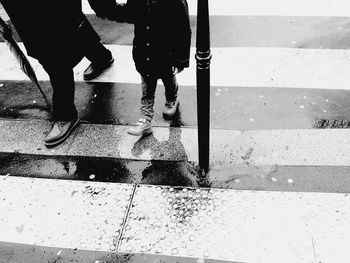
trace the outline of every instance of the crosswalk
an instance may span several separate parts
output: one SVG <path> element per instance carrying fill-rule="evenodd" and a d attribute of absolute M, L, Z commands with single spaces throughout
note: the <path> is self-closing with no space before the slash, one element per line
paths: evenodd
<path fill-rule="evenodd" d="M 83 81 L 82 73 L 89 63 L 85 58 L 74 70 L 76 85 L 76 103 L 82 123 L 66 142 L 52 150 L 43 145 L 44 132 L 49 129 L 49 114 L 39 93 L 22 72 L 4 43 L 0 43 L 0 262 L 199 262 L 282 262 L 345 263 L 349 261 L 350 211 L 349 203 L 350 181 L 350 133 L 348 129 L 314 129 L 318 120 L 349 120 L 350 82 L 349 24 L 350 4 L 344 0 L 262 1 L 210 0 L 212 53 L 211 70 L 211 114 L 210 171 L 206 179 L 200 178 L 197 171 L 198 155 L 196 112 L 196 79 L 195 42 L 197 1 L 189 0 L 192 31 L 191 66 L 178 76 L 181 102 L 179 116 L 170 121 L 163 120 L 160 109 L 164 103 L 163 88 L 160 83 L 156 95 L 154 134 L 144 138 L 129 136 L 125 131 L 137 118 L 140 89 L 140 79 L 131 57 L 132 26 L 98 19 L 85 0 L 82 9 L 116 59 L 111 69 L 90 82 Z M 37 61 L 29 58 L 48 97 L 52 94 L 48 76 Z"/>
<path fill-rule="evenodd" d="M 254 48 L 250 47 L 232 48 L 217 48 L 213 47 L 211 51 L 214 58 L 212 62 L 211 77 L 211 85 L 214 87 L 256 87 L 260 86 L 267 87 L 276 87 L 324 89 L 341 89 L 346 90 L 350 89 L 350 79 L 347 77 L 350 73 L 350 63 L 348 59 L 350 55 L 350 51 L 342 49 L 312 49 L 290 48 Z M 112 69 L 91 82 L 131 83 L 136 84 L 140 82 L 140 77 L 135 69 L 131 54 L 131 47 L 123 45 L 106 45 L 118 60 L 119 64 L 114 65 Z M 15 80 L 22 81 L 27 78 L 16 66 L 16 62 L 9 52 L 5 44 L 0 45 L 0 53 L 7 65 L 1 69 L 0 74 L 4 76 L 4 80 Z M 177 77 L 183 86 L 196 86 L 196 77 L 195 67 L 193 66 Z M 89 61 L 85 58 L 75 69 L 75 73 L 76 81 L 83 81 L 82 71 L 89 65 Z M 40 79 L 48 81 L 48 76 L 38 63 L 33 58 L 31 61 Z M 195 48 L 191 48 L 191 64 L 195 66 Z M 238 60 L 241 63 L 233 63 Z"/>

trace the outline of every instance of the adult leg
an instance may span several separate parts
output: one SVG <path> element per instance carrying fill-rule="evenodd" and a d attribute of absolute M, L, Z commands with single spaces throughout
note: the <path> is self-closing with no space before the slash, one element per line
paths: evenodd
<path fill-rule="evenodd" d="M 90 80 L 97 77 L 105 70 L 111 66 L 114 61 L 112 54 L 100 41 L 100 38 L 84 14 L 81 14 L 81 18 L 80 22 L 78 26 L 78 34 L 79 34 L 78 38 L 84 55 L 87 59 L 91 61 L 90 65 L 84 72 L 84 80 Z"/>
<path fill-rule="evenodd" d="M 53 117 L 53 123 L 50 130 L 44 140 L 45 145 L 49 147 L 55 146 L 67 139 L 70 134 L 78 124 L 79 120 L 76 108 L 74 104 L 74 100 L 75 86 L 72 65 L 69 63 L 59 63 L 56 59 L 56 61 L 46 63 L 42 61 L 42 65 L 49 75 L 52 88 L 53 88 L 53 107 L 52 111 Z"/>
<path fill-rule="evenodd" d="M 52 108 L 53 119 L 56 121 L 68 121 L 74 119 L 77 115 L 77 111 L 74 103 L 75 87 L 74 77 L 73 70 L 69 65 L 61 65 L 53 63 L 51 64 L 43 64 L 43 66 L 50 78 L 51 85 L 53 89 L 53 95 L 52 99 L 53 103 Z"/>

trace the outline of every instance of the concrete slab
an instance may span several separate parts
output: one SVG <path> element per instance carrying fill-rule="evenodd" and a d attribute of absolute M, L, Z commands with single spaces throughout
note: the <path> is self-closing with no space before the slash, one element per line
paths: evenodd
<path fill-rule="evenodd" d="M 67 153 L 69 155 L 99 156 L 120 158 L 123 159 L 146 160 L 161 160 L 184 161 L 195 159 L 196 144 L 193 142 L 194 130 L 190 130 L 177 128 L 154 128 L 154 133 L 146 137 L 127 135 L 128 126 L 104 125 L 92 125 L 82 124 L 78 132 Z"/>
<path fill-rule="evenodd" d="M 37 120 L 28 120 L 24 121 L 20 120 L 0 120 L 0 136 L 1 152 L 8 152 L 25 153 L 47 155 L 62 155 L 67 154 L 68 146 L 74 136 L 71 136 L 67 141 L 56 147 L 51 149 L 46 147 L 43 142 L 45 136 L 45 132 L 49 131 L 51 123 L 47 121 Z"/>
<path fill-rule="evenodd" d="M 216 259 L 223 259 L 241 262 L 333 262 L 347 262 L 350 227 L 347 219 L 350 214 L 349 196 L 345 194 L 297 193 L 275 192 L 262 192 L 204 189 L 179 188 L 146 186 L 137 187 L 121 242 L 120 251 Z M 334 244 L 330 248 L 327 244 Z"/>
<path fill-rule="evenodd" d="M 304 129 L 306 130 L 283 130 L 245 131 L 211 130 L 211 162 L 213 169 L 226 166 L 231 167 L 238 165 L 251 165 L 255 166 L 268 165 L 317 165 L 321 166 L 342 165 L 346 165 L 350 164 L 350 142 L 349 138 L 350 130 L 346 129 L 336 129 L 314 130 Z"/>
<path fill-rule="evenodd" d="M 44 137 L 43 132 L 49 128 L 49 121 L 0 121 L 0 132 L 3 142 L 0 146 L 0 152 L 18 152 L 28 154 L 104 157 L 148 161 L 152 160 L 187 161 L 194 163 L 198 163 L 197 129 L 187 128 L 172 128 L 154 127 L 153 135 L 146 137 L 132 136 L 127 134 L 128 126 L 112 125 L 81 124 L 71 137 L 60 146 L 50 149 L 43 148 L 42 141 Z M 291 130 L 261 130 L 251 131 L 221 130 L 211 129 L 210 165 L 213 172 L 220 170 L 233 168 L 239 166 L 303 165 L 304 166 L 350 166 L 350 142 L 349 129 L 327 129 L 317 130 L 313 129 Z"/>
<path fill-rule="evenodd" d="M 130 185 L 60 180 L 53 180 L 0 176 L 0 213 L 0 241 L 41 246 L 60 247 L 75 249 L 83 249 L 101 251 L 115 251 L 117 246 L 118 242 L 132 195 L 134 187 Z"/>

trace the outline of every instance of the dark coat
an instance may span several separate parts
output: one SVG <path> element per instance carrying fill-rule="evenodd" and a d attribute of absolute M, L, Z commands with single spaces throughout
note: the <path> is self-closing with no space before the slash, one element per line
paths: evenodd
<path fill-rule="evenodd" d="M 29 55 L 40 60 L 54 59 L 71 59 L 79 50 L 81 46 L 77 32 L 81 20 L 86 17 L 82 14 L 81 0 L 61 0 L 57 1 L 45 0 L 0 0 L 15 27 L 23 42 Z"/>
<path fill-rule="evenodd" d="M 189 62 L 191 38 L 191 30 L 189 18 L 188 5 L 186 0 L 129 0 L 124 4 L 119 4 L 109 0 L 90 0 L 90 3 L 96 14 L 119 22 L 126 22 L 135 24 L 134 25 L 133 56 L 137 70 L 145 76 L 156 74 L 160 74 L 171 71 L 171 67 L 174 66 L 181 68 L 189 67 Z M 102 2 L 107 3 L 109 6 L 102 7 Z"/>

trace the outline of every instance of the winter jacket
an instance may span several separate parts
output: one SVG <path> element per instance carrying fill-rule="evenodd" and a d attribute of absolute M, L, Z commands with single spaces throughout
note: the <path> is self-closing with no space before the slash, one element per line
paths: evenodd
<path fill-rule="evenodd" d="M 82 11 L 81 0 L 62 0 L 58 1 L 42 0 L 36 0 L 32 1 L 26 0 L 0 0 L 1 3 L 8 14 L 26 48 L 27 54 L 40 60 L 70 59 L 76 55 L 80 51 L 84 41 L 77 32 L 83 20 L 87 20 Z M 99 38 L 92 29 L 91 37 Z"/>
<path fill-rule="evenodd" d="M 90 0 L 90 4 L 97 15 L 119 22 L 134 23 L 133 57 L 137 71 L 145 76 L 162 74 L 171 71 L 171 67 L 174 66 L 181 68 L 189 67 L 189 62 L 191 38 L 191 30 L 189 18 L 188 5 L 186 0 L 129 0 L 125 3 L 118 3 L 108 0 Z M 108 2 L 108 6 L 102 7 L 102 1 Z"/>

